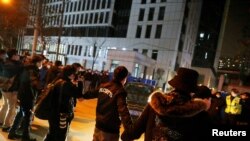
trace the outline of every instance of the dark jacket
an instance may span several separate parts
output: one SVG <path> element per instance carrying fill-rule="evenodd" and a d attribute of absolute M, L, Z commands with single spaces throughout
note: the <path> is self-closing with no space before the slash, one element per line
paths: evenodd
<path fill-rule="evenodd" d="M 74 102 L 74 98 L 78 98 L 82 97 L 81 88 L 75 87 L 77 86 L 73 84 L 69 78 L 59 78 L 57 81 L 63 80 L 63 82 L 59 83 L 54 83 L 56 84 L 55 86 L 53 98 L 53 105 L 52 110 L 55 112 L 51 112 L 54 114 L 52 115 L 60 113 L 73 114 Z"/>
<path fill-rule="evenodd" d="M 6 60 L 4 64 L 2 66 L 2 76 L 9 78 L 14 77 L 14 81 L 12 85 L 8 90 L 9 91 L 18 91 L 18 90 L 20 83 L 20 73 L 22 72 L 23 68 L 23 67 L 22 63 L 18 61 L 11 60 L 7 59 L 9 60 Z"/>
<path fill-rule="evenodd" d="M 32 109 L 34 105 L 34 103 L 36 99 L 38 94 L 41 91 L 41 87 L 39 79 L 39 71 L 38 67 L 33 64 L 29 64 L 25 65 L 23 70 L 21 74 L 20 75 L 20 86 L 18 92 L 18 99 L 20 100 L 20 104 L 24 107 L 30 109 L 28 108 Z"/>
<path fill-rule="evenodd" d="M 126 100 L 127 94 L 123 86 L 120 82 L 112 81 L 110 82 L 104 83 L 99 86 L 100 87 L 95 90 L 86 92 L 83 97 L 87 99 L 94 98 L 98 98 L 98 100 L 96 110 L 96 127 L 101 130 L 105 132 L 112 133 L 118 133 L 119 135 L 119 130 L 122 122 L 123 125 L 125 129 L 129 127 L 132 123 L 132 121 L 127 107 L 127 103 Z"/>
<path fill-rule="evenodd" d="M 191 101 L 182 100 L 182 97 L 177 92 L 172 92 L 168 94 L 164 94 L 160 92 L 154 92 L 149 99 L 150 101 L 138 119 L 133 126 L 134 127 L 127 130 L 125 130 L 121 137 L 124 140 L 131 140 L 139 138 L 144 132 L 145 134 L 144 141 L 160 140 L 159 137 L 162 139 L 166 139 L 162 136 L 165 136 L 168 141 L 191 141 L 206 140 L 206 136 L 211 133 L 209 130 L 209 118 L 208 113 L 204 111 L 206 106 L 204 102 L 200 101 Z"/>

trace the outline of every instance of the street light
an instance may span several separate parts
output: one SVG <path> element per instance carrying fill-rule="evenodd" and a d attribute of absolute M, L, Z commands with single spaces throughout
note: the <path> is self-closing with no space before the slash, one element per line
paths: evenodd
<path fill-rule="evenodd" d="M 0 1 L 4 4 L 10 4 L 11 2 L 11 0 L 2 0 Z"/>

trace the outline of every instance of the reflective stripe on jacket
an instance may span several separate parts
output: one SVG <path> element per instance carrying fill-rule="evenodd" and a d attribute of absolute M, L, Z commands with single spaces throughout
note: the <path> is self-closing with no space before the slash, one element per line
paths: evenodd
<path fill-rule="evenodd" d="M 231 96 L 227 96 L 226 99 L 226 104 L 225 113 L 237 115 L 241 114 L 242 108 L 241 104 L 240 103 L 240 98 L 238 97 L 236 97 L 231 100 Z"/>

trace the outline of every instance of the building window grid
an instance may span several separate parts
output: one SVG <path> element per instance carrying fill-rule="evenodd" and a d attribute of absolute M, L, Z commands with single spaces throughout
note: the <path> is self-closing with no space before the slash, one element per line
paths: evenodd
<path fill-rule="evenodd" d="M 92 0 L 92 3 L 91 10 L 94 10 L 95 9 L 96 1 L 97 0 Z"/>
<path fill-rule="evenodd" d="M 78 49 L 78 45 L 75 46 L 74 55 L 77 55 Z"/>
<path fill-rule="evenodd" d="M 96 5 L 96 9 L 100 9 L 101 0 L 97 0 Z"/>
<path fill-rule="evenodd" d="M 141 4 L 146 4 L 146 1 L 148 0 L 141 0 Z"/>
<path fill-rule="evenodd" d="M 77 8 L 78 4 L 77 6 L 78 2 L 79 1 L 75 1 L 74 6 L 74 11 L 77 11 Z"/>
<path fill-rule="evenodd" d="M 73 24 L 71 25 L 75 24 L 75 16 L 77 15 L 73 15 L 71 24 Z"/>
<path fill-rule="evenodd" d="M 136 38 L 140 38 L 141 37 L 142 27 L 141 25 L 138 25 L 136 31 Z"/>
<path fill-rule="evenodd" d="M 91 0 L 87 0 L 87 5 L 86 10 L 89 10 L 90 6 Z"/>
<path fill-rule="evenodd" d="M 64 25 L 66 25 L 67 21 L 67 15 L 64 15 Z"/>
<path fill-rule="evenodd" d="M 156 27 L 155 38 L 160 38 L 161 36 L 162 29 L 162 25 L 157 25 Z"/>
<path fill-rule="evenodd" d="M 152 50 L 152 54 L 151 58 L 155 60 L 157 60 L 158 54 L 158 50 Z"/>
<path fill-rule="evenodd" d="M 81 56 L 82 50 L 82 46 L 80 44 L 79 49 L 78 56 Z"/>
<path fill-rule="evenodd" d="M 150 38 L 151 33 L 152 25 L 147 25 L 146 30 L 145 38 Z"/>
<path fill-rule="evenodd" d="M 105 23 L 108 23 L 109 17 L 109 12 L 106 12 L 105 17 Z"/>
<path fill-rule="evenodd" d="M 83 0 L 82 5 L 82 11 L 85 11 L 86 1 L 87 0 Z"/>
<path fill-rule="evenodd" d="M 99 17 L 99 13 L 95 13 L 94 23 L 96 24 L 98 21 Z"/>
<path fill-rule="evenodd" d="M 72 44 L 70 54 L 73 55 L 74 48 L 74 44 L 73 46 Z"/>
<path fill-rule="evenodd" d="M 90 13 L 89 22 L 91 25 L 93 21 L 93 13 Z"/>
<path fill-rule="evenodd" d="M 160 7 L 159 10 L 158 16 L 158 20 L 164 20 L 165 11 L 165 7 Z"/>
<path fill-rule="evenodd" d="M 106 0 L 102 0 L 102 9 L 105 9 L 106 4 Z"/>
<path fill-rule="evenodd" d="M 155 8 L 149 8 L 148 21 L 152 21 L 154 17 L 154 14 Z"/>
<path fill-rule="evenodd" d="M 78 11 L 80 11 L 81 10 L 82 2 L 83 1 L 79 1 L 78 6 Z"/>
<path fill-rule="evenodd" d="M 111 6 L 111 0 L 108 0 L 107 7 L 108 8 L 112 7 Z"/>
<path fill-rule="evenodd" d="M 140 9 L 139 14 L 138 21 L 143 21 L 145 12 L 145 9 Z"/>
<path fill-rule="evenodd" d="M 88 22 L 88 13 L 86 13 L 85 18 L 85 22 L 83 23 L 87 24 Z"/>
<path fill-rule="evenodd" d="M 84 18 L 84 14 L 81 14 L 80 24 L 83 24 Z"/>

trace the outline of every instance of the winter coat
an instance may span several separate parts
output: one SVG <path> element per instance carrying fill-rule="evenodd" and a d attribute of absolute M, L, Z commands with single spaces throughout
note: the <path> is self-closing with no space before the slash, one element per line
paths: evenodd
<path fill-rule="evenodd" d="M 171 92 L 167 94 L 160 92 L 154 92 L 149 98 L 149 102 L 140 116 L 134 124 L 132 128 L 124 131 L 121 137 L 124 140 L 129 140 L 138 139 L 142 133 L 145 133 L 144 141 L 149 141 L 165 140 L 170 141 L 195 141 L 206 140 L 206 136 L 212 132 L 209 129 L 209 124 L 210 124 L 208 115 L 205 111 L 206 106 L 204 102 L 198 101 L 184 100 L 182 96 L 177 92 Z"/>
<path fill-rule="evenodd" d="M 20 72 L 22 72 L 23 68 L 23 66 L 20 61 L 10 60 L 9 59 L 5 61 L 6 62 L 2 64 L 2 76 L 9 78 L 14 77 L 15 77 L 12 85 L 8 90 L 9 91 L 18 91 L 18 90 L 20 83 Z"/>
<path fill-rule="evenodd" d="M 96 110 L 96 127 L 101 130 L 105 132 L 117 134 L 119 134 L 119 130 L 122 122 L 122 124 L 125 129 L 129 127 L 132 123 L 132 122 L 127 105 L 126 99 L 127 95 L 127 93 L 121 83 L 113 80 L 113 81 L 101 84 L 97 89 L 93 91 L 89 91 L 84 94 L 83 97 L 87 99 L 94 98 L 98 98 L 98 100 Z"/>
<path fill-rule="evenodd" d="M 33 64 L 29 64 L 25 65 L 23 70 L 20 75 L 20 86 L 18 92 L 18 99 L 20 100 L 20 104 L 24 107 L 30 109 L 34 108 L 33 107 L 38 94 L 41 90 L 41 87 L 39 79 L 39 70 L 37 66 Z"/>
<path fill-rule="evenodd" d="M 59 80 L 61 79 L 65 82 L 63 83 L 54 83 L 56 84 L 53 92 L 53 102 L 51 110 L 54 111 L 50 113 L 52 113 L 52 116 L 57 115 L 59 115 L 59 113 L 64 113 L 69 115 L 73 115 L 74 103 L 74 98 L 78 98 L 82 97 L 82 91 L 81 93 L 82 88 L 76 87 L 77 86 L 73 84 L 69 78 L 59 78 L 57 81 L 61 81 Z M 61 99 L 62 100 L 60 102 L 59 99 Z M 60 97 L 61 95 L 61 98 Z"/>

